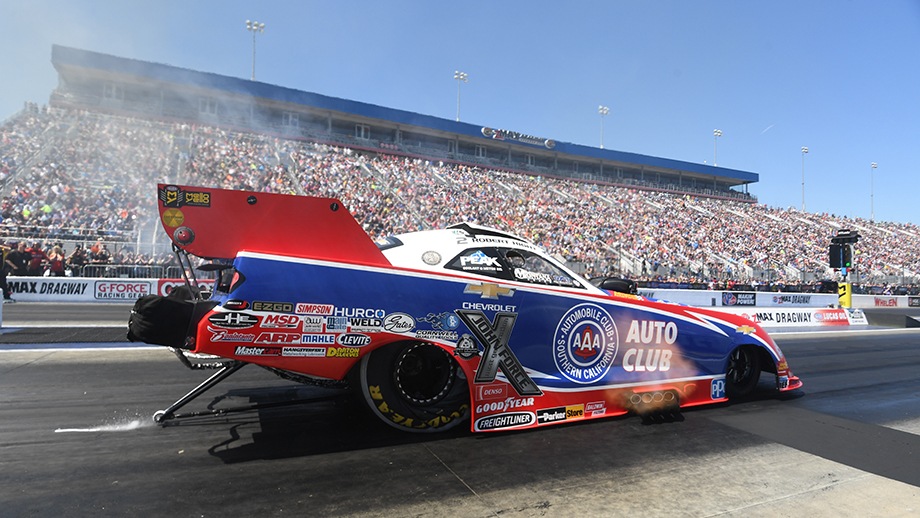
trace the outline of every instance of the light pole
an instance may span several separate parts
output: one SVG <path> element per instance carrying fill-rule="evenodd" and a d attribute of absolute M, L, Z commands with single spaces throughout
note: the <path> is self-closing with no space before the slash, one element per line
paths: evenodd
<path fill-rule="evenodd" d="M 870 221 L 874 222 L 874 171 L 877 167 L 877 163 L 873 161 L 870 165 L 871 168 L 870 173 Z"/>
<path fill-rule="evenodd" d="M 247 31 L 252 32 L 252 69 L 251 80 L 255 81 L 255 71 L 256 49 L 256 34 L 264 32 L 265 24 L 255 21 L 246 20 L 245 24 Z"/>
<path fill-rule="evenodd" d="M 604 149 L 604 120 L 605 116 L 609 114 L 609 107 L 602 105 L 598 105 L 598 112 L 601 118 L 601 122 L 600 145 L 600 149 Z"/>
<path fill-rule="evenodd" d="M 722 136 L 723 132 L 719 129 L 715 129 L 713 132 L 714 136 L 714 158 L 713 165 L 717 167 L 717 139 Z"/>
<path fill-rule="evenodd" d="M 804 214 L 806 205 L 805 204 L 805 155 L 809 152 L 808 147 L 801 147 L 802 159 L 802 201 L 801 210 Z"/>
<path fill-rule="evenodd" d="M 457 110 L 456 121 L 460 122 L 460 83 L 468 83 L 468 74 L 464 72 L 459 71 L 455 71 L 453 78 L 457 81 Z"/>

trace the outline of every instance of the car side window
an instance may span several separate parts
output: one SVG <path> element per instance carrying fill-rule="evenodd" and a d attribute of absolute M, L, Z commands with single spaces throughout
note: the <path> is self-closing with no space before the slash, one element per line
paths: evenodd
<path fill-rule="evenodd" d="M 499 249 L 499 252 L 508 265 L 515 280 L 528 283 L 544 285 L 583 288 L 582 284 L 575 280 L 564 270 L 553 264 L 541 256 L 530 251 L 517 249 Z"/>

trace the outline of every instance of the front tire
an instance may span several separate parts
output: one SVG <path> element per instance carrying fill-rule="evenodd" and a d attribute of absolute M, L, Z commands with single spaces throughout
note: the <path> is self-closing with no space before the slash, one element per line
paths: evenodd
<path fill-rule="evenodd" d="M 746 345 L 735 349 L 730 353 L 726 375 L 726 393 L 730 399 L 740 398 L 750 395 L 756 387 L 759 381 L 761 369 L 761 357 L 756 346 Z"/>
<path fill-rule="evenodd" d="M 447 431 L 467 421 L 470 415 L 468 384 L 463 371 L 449 352 L 433 344 L 413 341 L 393 344 L 378 349 L 365 356 L 360 363 L 360 388 L 365 400 L 375 415 L 389 425 L 404 431 L 430 433 Z"/>

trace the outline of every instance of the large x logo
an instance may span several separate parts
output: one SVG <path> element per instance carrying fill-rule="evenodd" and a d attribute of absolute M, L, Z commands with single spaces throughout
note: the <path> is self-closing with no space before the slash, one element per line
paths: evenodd
<path fill-rule="evenodd" d="M 488 383 L 494 381 L 499 369 L 508 378 L 509 382 L 520 396 L 535 396 L 542 395 L 542 391 L 527 374 L 523 366 L 508 345 L 511 333 L 517 317 L 516 313 L 498 312 L 495 316 L 494 323 L 489 320 L 482 311 L 464 310 L 455 310 L 455 312 L 482 344 L 485 349 L 474 379 L 474 383 Z"/>

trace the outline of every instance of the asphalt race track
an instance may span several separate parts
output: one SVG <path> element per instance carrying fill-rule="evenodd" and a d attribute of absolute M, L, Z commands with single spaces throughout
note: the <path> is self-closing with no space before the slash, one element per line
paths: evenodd
<path fill-rule="evenodd" d="M 348 394 L 294 384 L 249 365 L 181 411 L 294 401 L 300 403 L 176 421 L 161 427 L 150 419 L 210 374 L 186 369 L 167 349 L 119 342 L 130 305 L 55 307 L 36 304 L 4 305 L 0 352 L 0 516 L 276 516 L 747 516 L 915 516 L 920 514 L 920 330 L 896 329 L 775 335 L 796 374 L 806 382 L 803 391 L 781 399 L 766 392 L 745 402 L 687 410 L 678 419 L 647 424 L 637 417 L 615 418 L 524 432 L 473 435 L 463 430 L 444 436 L 419 436 L 399 432 L 375 421 Z"/>

